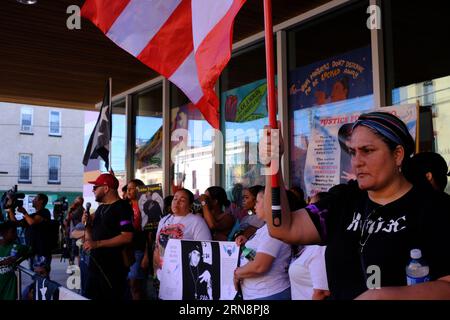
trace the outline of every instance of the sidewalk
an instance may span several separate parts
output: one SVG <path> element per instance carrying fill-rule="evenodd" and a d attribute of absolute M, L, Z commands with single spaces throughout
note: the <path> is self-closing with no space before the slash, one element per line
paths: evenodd
<path fill-rule="evenodd" d="M 67 289 L 66 283 L 69 276 L 71 275 L 66 273 L 67 268 L 69 265 L 69 260 L 67 259 L 61 261 L 61 254 L 55 254 L 52 258 L 51 271 L 50 275 L 50 279 L 58 283 Z M 147 300 L 156 300 L 157 296 L 155 290 L 153 286 L 153 281 L 152 277 L 148 277 L 146 281 L 146 286 Z M 31 277 L 26 274 L 22 273 L 22 290 L 27 286 L 32 283 Z M 21 263 L 21 266 L 25 268 L 29 268 L 29 264 L 28 260 Z M 71 290 L 73 291 L 79 294 L 78 290 Z"/>

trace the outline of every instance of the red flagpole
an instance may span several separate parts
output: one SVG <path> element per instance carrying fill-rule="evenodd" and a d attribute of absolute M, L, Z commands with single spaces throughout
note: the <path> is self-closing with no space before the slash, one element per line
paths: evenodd
<path fill-rule="evenodd" d="M 273 35 L 272 12 L 271 0 L 264 0 L 264 14 L 265 36 L 266 69 L 267 77 L 268 112 L 269 122 L 271 129 L 277 129 L 276 114 L 275 93 L 274 64 Z M 280 226 L 281 224 L 280 190 L 280 186 L 278 184 L 278 172 L 272 171 L 272 175 L 271 179 L 272 185 L 272 217 L 274 226 Z M 278 165 L 271 165 L 272 168 L 280 169 Z"/>

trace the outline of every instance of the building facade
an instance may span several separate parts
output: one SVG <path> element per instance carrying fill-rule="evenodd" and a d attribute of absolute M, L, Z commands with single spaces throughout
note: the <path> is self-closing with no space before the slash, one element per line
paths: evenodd
<path fill-rule="evenodd" d="M 38 193 L 48 194 L 49 202 L 47 208 L 51 209 L 55 200 L 65 196 L 70 202 L 77 196 L 82 194 L 83 170 L 82 162 L 83 151 L 84 112 L 76 110 L 4 103 L 0 104 L 0 128 L 2 128 L 2 152 L 0 156 L 0 171 L 4 172 L 0 177 L 0 189 L 2 193 L 16 185 L 19 192 L 25 192 L 24 207 L 32 212 L 31 202 L 34 196 Z"/>
<path fill-rule="evenodd" d="M 439 45 L 442 40 L 440 36 L 450 29 L 443 16 L 440 2 L 436 1 L 427 6 L 400 1 L 378 0 L 347 1 L 336 0 L 326 2 L 296 17 L 287 19 L 274 25 L 278 114 L 285 140 L 285 155 L 282 166 L 286 183 L 290 186 L 297 185 L 307 189 L 306 170 L 308 151 L 312 138 L 314 121 L 319 118 L 338 116 L 348 113 L 362 112 L 385 106 L 401 107 L 413 104 L 417 106 L 418 150 L 439 152 L 449 163 L 450 159 L 450 138 L 447 125 L 450 114 L 450 64 L 447 58 L 450 50 Z M 220 78 L 217 89 L 220 100 L 221 124 L 221 138 L 217 139 L 211 127 L 193 107 L 183 93 L 163 77 L 156 78 L 112 98 L 118 107 L 115 112 L 127 126 L 120 136 L 113 136 L 113 153 L 125 164 L 124 179 L 141 178 L 147 183 L 163 183 L 165 196 L 173 191 L 173 186 L 184 186 L 195 192 L 203 193 L 206 186 L 221 185 L 229 191 L 236 182 L 246 186 L 263 182 L 257 148 L 253 148 L 259 141 L 263 127 L 268 123 L 267 113 L 264 35 L 260 32 L 234 43 L 232 58 Z M 114 150 L 114 139 L 126 142 L 119 150 Z M 335 168 L 324 161 L 321 168 L 324 173 Z M 223 152 L 221 161 L 215 156 L 217 148 Z"/>

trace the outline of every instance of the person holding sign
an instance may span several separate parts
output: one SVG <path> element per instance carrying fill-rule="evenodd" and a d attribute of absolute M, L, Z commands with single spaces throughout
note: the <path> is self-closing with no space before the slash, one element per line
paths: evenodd
<path fill-rule="evenodd" d="M 193 193 L 186 189 L 181 189 L 176 192 L 172 201 L 171 209 L 172 213 L 160 220 L 157 231 L 156 237 L 155 248 L 153 254 L 153 258 L 154 270 L 159 280 L 162 268 L 165 250 L 169 239 L 192 240 L 211 240 L 211 233 L 204 219 L 200 215 L 192 214 L 192 207 L 194 199 Z M 165 284 L 161 283 L 161 287 Z"/>
<path fill-rule="evenodd" d="M 266 178 L 265 211 L 267 224 L 271 235 L 286 242 L 298 244 L 316 244 L 327 245 L 325 257 L 330 292 L 333 299 L 450 299 L 450 241 L 447 228 L 450 224 L 449 201 L 443 194 L 413 185 L 404 177 L 403 166 L 414 152 L 415 144 L 405 124 L 394 115 L 382 112 L 371 112 L 360 116 L 353 125 L 349 147 L 352 166 L 358 180 L 330 188 L 326 199 L 294 212 L 289 212 L 285 191 L 281 188 L 281 199 L 282 221 L 281 226 L 275 227 L 272 222 L 271 193 L 271 177 Z M 406 269 L 411 249 L 420 249 L 424 259 L 428 262 L 431 281 L 407 287 Z M 264 137 L 270 141 L 270 133 Z M 271 155 L 271 159 L 278 159 L 275 155 Z M 279 185 L 283 185 L 281 175 Z M 267 148 L 270 155 L 270 142 Z"/>

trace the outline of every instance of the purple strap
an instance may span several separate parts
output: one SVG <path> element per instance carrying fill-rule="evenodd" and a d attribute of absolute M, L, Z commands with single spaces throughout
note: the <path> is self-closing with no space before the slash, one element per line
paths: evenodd
<path fill-rule="evenodd" d="M 122 220 L 124 221 L 120 221 L 120 226 L 125 226 L 123 225 L 131 224 L 131 221 L 129 220 Z"/>
<path fill-rule="evenodd" d="M 326 243 L 327 239 L 326 217 L 329 212 L 327 208 L 322 210 L 319 208 L 314 204 L 310 204 L 305 208 L 309 214 L 311 219 L 320 235 L 321 239 L 321 243 Z"/>

